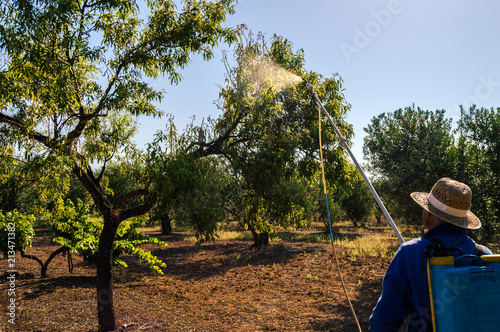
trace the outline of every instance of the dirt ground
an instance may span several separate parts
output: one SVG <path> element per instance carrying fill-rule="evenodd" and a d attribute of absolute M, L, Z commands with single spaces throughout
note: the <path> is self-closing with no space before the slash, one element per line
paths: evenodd
<path fill-rule="evenodd" d="M 130 267 L 114 273 L 114 289 L 115 311 L 121 331 L 353 331 L 358 331 L 333 259 L 331 246 L 327 244 L 289 241 L 272 242 L 264 248 L 257 250 L 250 247 L 251 242 L 238 240 L 219 241 L 205 244 L 202 250 L 195 250 L 193 242 L 185 241 L 182 233 L 167 236 L 154 235 L 167 243 L 168 247 L 148 246 L 150 250 L 167 264 L 163 276 L 150 272 L 146 266 L 131 257 L 124 257 Z M 40 266 L 34 261 L 22 258 L 17 254 L 15 267 L 20 273 L 15 281 L 16 325 L 6 322 L 7 293 L 10 285 L 5 272 L 0 281 L 1 325 L 5 331 L 97 331 L 97 316 L 95 282 L 95 268 L 88 265 L 74 254 L 74 273 L 68 273 L 67 259 L 60 255 L 49 265 L 47 278 L 40 278 Z M 350 257 L 347 251 L 336 247 L 348 293 L 363 331 L 368 329 L 368 319 L 380 293 L 382 278 L 391 259 L 375 257 Z M 58 247 L 52 242 L 48 233 L 36 236 L 32 247 L 26 252 L 45 259 Z M 7 260 L 0 260 L 0 272 L 8 271 Z"/>

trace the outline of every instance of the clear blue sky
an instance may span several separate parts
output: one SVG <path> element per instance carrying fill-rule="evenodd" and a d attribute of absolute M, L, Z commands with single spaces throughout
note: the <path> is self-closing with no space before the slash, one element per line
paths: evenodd
<path fill-rule="evenodd" d="M 427 110 L 445 109 L 447 116 L 456 120 L 459 116 L 458 104 L 469 106 L 473 103 L 485 107 L 500 107 L 500 19 L 500 1 L 468 0 L 399 0 L 311 0 L 307 1 L 289 0 L 240 0 L 236 8 L 236 14 L 228 17 L 226 25 L 233 26 L 244 23 L 254 32 L 262 31 L 269 37 L 278 34 L 290 40 L 296 49 L 304 49 L 307 68 L 328 77 L 337 72 L 344 80 L 345 95 L 352 108 L 346 120 L 354 126 L 355 135 L 353 151 L 359 161 L 363 161 L 362 150 L 364 129 L 373 117 L 383 112 L 390 112 L 413 104 Z M 221 61 L 223 45 L 220 51 L 216 51 L 216 58 L 208 62 L 193 56 L 193 61 L 182 73 L 184 79 L 176 86 L 171 86 L 167 80 L 157 80 L 154 84 L 167 92 L 161 106 L 166 112 L 174 115 L 178 129 L 190 121 L 189 117 L 196 115 L 196 123 L 209 116 L 215 117 L 220 113 L 213 104 L 218 95 L 217 84 L 224 84 L 224 67 Z M 152 133 L 165 127 L 165 119 L 141 119 L 141 129 L 135 140 L 141 145 L 152 140 Z"/>

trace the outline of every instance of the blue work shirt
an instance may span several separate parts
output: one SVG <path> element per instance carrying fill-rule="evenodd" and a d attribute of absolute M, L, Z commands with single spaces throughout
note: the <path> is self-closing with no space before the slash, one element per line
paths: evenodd
<path fill-rule="evenodd" d="M 425 262 L 422 257 L 427 245 L 433 244 L 428 238 L 432 237 L 441 240 L 446 247 L 457 247 L 463 250 L 463 254 L 473 254 L 475 250 L 475 242 L 466 235 L 465 229 L 446 223 L 431 229 L 421 238 L 406 242 L 400 246 L 388 268 L 384 277 L 382 293 L 370 318 L 370 332 L 397 332 L 405 319 L 409 316 L 407 332 L 420 331 L 432 331 L 432 322 L 428 284 Z M 483 247 L 484 254 L 493 254 L 488 248 Z M 454 254 L 456 258 L 459 253 Z"/>

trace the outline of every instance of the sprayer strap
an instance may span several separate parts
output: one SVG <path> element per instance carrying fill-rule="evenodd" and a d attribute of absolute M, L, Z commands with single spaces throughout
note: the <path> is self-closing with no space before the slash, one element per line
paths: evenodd
<path fill-rule="evenodd" d="M 428 237 L 426 238 L 434 244 L 438 246 L 437 250 L 434 252 L 435 256 L 447 256 L 451 254 L 453 252 L 458 252 L 460 256 L 464 254 L 462 249 L 454 246 L 446 247 L 442 241 L 437 238 L 433 237 Z"/>
<path fill-rule="evenodd" d="M 445 247 L 442 241 L 434 237 L 428 237 L 427 239 L 434 244 L 439 246 L 441 249 L 445 249 L 449 251 L 462 251 L 458 248 L 453 247 L 447 248 Z M 475 243 L 474 255 L 479 256 L 479 257 L 485 254 L 485 251 L 484 246 L 483 246 L 479 244 Z"/>

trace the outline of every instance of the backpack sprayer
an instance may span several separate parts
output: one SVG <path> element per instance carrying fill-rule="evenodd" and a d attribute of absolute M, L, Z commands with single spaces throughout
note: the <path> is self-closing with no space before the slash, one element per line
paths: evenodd
<path fill-rule="evenodd" d="M 370 181 L 367 177 L 353 154 L 346 141 L 333 121 L 331 117 L 324 107 L 320 101 L 311 84 L 305 79 L 302 79 L 306 82 L 306 87 L 311 93 L 312 97 L 318 106 L 323 112 L 333 127 L 339 139 L 341 144 L 347 151 L 361 175 L 363 179 L 369 188 L 374 197 L 392 228 L 400 242 L 403 243 L 405 242 L 401 234 L 398 229 L 381 200 Z"/>
<path fill-rule="evenodd" d="M 481 251 L 477 249 L 473 255 L 463 255 L 462 249 L 453 247 L 447 248 L 437 239 L 428 238 L 435 244 L 428 245 L 423 258 L 427 260 L 426 269 L 428 281 L 433 332 L 443 332 L 447 331 L 460 332 L 487 332 L 497 330 L 500 323 L 500 309 L 498 302 L 500 295 L 500 255 L 483 255 Z M 470 260 L 472 264 L 461 265 L 461 261 Z M 454 257 L 451 253 L 455 251 L 459 252 L 459 257 Z"/>

